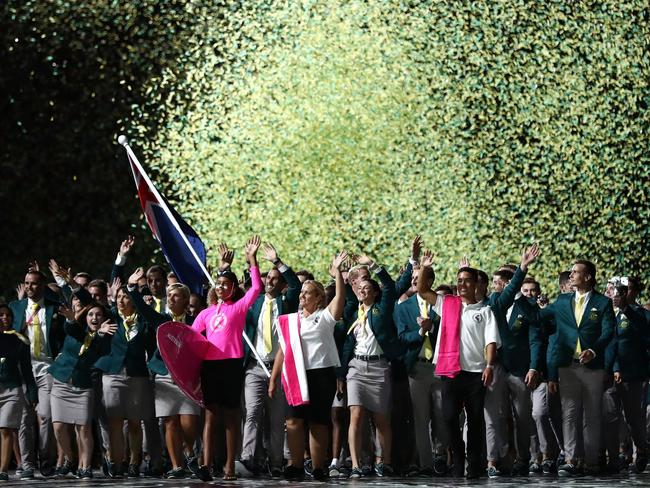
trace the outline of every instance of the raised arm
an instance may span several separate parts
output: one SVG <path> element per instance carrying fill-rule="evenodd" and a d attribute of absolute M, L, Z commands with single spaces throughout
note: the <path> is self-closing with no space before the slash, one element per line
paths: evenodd
<path fill-rule="evenodd" d="M 497 304 L 501 310 L 506 310 L 513 304 L 517 294 L 520 290 L 527 272 L 529 264 L 532 264 L 539 255 L 540 251 L 537 242 L 531 246 L 523 250 L 520 265 L 516 270 L 512 278 L 501 294 L 497 297 Z"/>
<path fill-rule="evenodd" d="M 126 262 L 127 256 L 130 252 L 135 242 L 134 236 L 127 236 L 127 238 L 121 243 L 116 260 L 115 261 L 111 273 L 111 282 L 116 278 L 120 278 L 120 280 L 124 281 L 124 267 Z"/>
<path fill-rule="evenodd" d="M 244 310 L 247 310 L 255 301 L 263 289 L 263 284 L 262 282 L 256 255 L 261 243 L 260 237 L 254 234 L 248 241 L 245 247 L 246 258 L 249 265 L 251 280 L 251 286 L 240 301 Z"/>
<path fill-rule="evenodd" d="M 336 291 L 335 296 L 328 306 L 328 309 L 333 318 L 337 321 L 341 319 L 343 315 L 343 311 L 345 303 L 345 286 L 341 269 L 342 265 L 346 261 L 348 254 L 346 251 L 341 251 L 334 259 L 330 267 L 330 274 L 336 279 Z"/>
<path fill-rule="evenodd" d="M 272 263 L 282 275 L 287 285 L 287 290 L 285 294 L 285 303 L 287 312 L 294 312 L 297 310 L 299 302 L 299 296 L 302 284 L 294 271 L 281 260 L 274 246 L 270 243 L 266 243 L 263 248 L 263 255 L 264 259 Z"/>
<path fill-rule="evenodd" d="M 434 291 L 427 287 L 427 283 L 430 279 L 434 282 L 435 278 L 435 273 L 433 269 L 433 254 L 431 250 L 426 250 L 422 258 L 420 272 L 417 285 L 417 293 L 426 301 L 433 306 L 435 306 L 437 299 L 437 295 Z"/>
<path fill-rule="evenodd" d="M 145 274 L 143 267 L 138 267 L 132 275 L 128 279 L 127 290 L 133 302 L 133 304 L 137 312 L 149 325 L 155 329 L 161 324 L 169 320 L 168 316 L 159 313 L 152 307 L 146 304 L 137 286 L 138 282 Z"/>

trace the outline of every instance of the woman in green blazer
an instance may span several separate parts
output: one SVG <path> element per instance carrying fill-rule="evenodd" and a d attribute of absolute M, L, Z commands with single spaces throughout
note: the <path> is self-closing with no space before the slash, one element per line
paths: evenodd
<path fill-rule="evenodd" d="M 8 470 L 13 450 L 13 434 L 17 432 L 21 422 L 22 414 L 26 401 L 31 408 L 38 403 L 37 389 L 32 370 L 29 345 L 29 340 L 12 329 L 13 313 L 8 305 L 2 304 L 0 308 L 0 463 L 0 481 L 9 481 Z M 27 395 L 26 400 L 23 392 L 23 383 L 26 387 Z"/>
<path fill-rule="evenodd" d="M 66 335 L 61 351 L 49 369 L 49 373 L 54 377 L 51 395 L 52 419 L 54 431 L 58 443 L 66 459 L 62 466 L 57 467 L 57 474 L 65 476 L 72 470 L 73 448 L 70 426 L 74 426 L 79 452 L 78 478 L 89 479 L 93 477 L 91 464 L 93 452 L 93 439 L 92 428 L 94 396 L 91 373 L 95 363 L 107 351 L 99 335 L 113 335 L 117 328 L 116 324 L 111 322 L 108 312 L 101 304 L 95 302 L 84 307 L 76 314 L 72 308 L 61 307 L 59 312 L 67 318 L 64 328 Z"/>

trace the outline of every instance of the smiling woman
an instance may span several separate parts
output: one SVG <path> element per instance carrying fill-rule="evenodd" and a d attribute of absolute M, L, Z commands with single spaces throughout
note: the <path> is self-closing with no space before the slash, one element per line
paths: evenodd
<path fill-rule="evenodd" d="M 221 270 L 215 286 L 215 298 L 210 306 L 198 314 L 191 328 L 199 332 L 204 332 L 211 345 L 204 358 L 201 373 L 201 383 L 206 411 L 206 415 L 203 436 L 203 465 L 199 467 L 198 475 L 204 482 L 213 479 L 208 468 L 212 463 L 214 452 L 214 437 L 216 430 L 218 416 L 223 416 L 226 426 L 227 459 L 224 468 L 224 480 L 236 480 L 234 464 L 240 437 L 240 406 L 243 377 L 243 359 L 244 353 L 242 339 L 245 323 L 246 313 L 263 289 L 257 258 L 257 252 L 261 243 L 260 236 L 252 236 L 244 247 L 251 277 L 251 286 L 241 299 L 237 299 L 238 282 L 235 274 L 228 269 Z M 229 252 L 226 247 L 221 256 L 227 256 Z"/>

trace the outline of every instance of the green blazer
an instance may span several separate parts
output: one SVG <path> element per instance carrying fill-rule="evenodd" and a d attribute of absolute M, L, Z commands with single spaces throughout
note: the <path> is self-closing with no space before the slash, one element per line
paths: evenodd
<path fill-rule="evenodd" d="M 369 326 L 376 338 L 388 359 L 397 359 L 403 354 L 404 350 L 398 339 L 396 328 L 392 318 L 394 308 L 397 297 L 395 283 L 386 271 L 382 268 L 380 268 L 377 275 L 382 285 L 382 291 L 380 301 L 373 304 L 367 312 Z M 341 367 L 338 372 L 339 378 L 344 378 L 347 374 L 348 364 L 353 357 L 356 343 L 356 336 L 352 333 L 348 333 L 344 343 L 341 363 Z M 346 322 L 346 327 L 350 327 L 356 319 L 358 308 L 351 322 Z"/>
<path fill-rule="evenodd" d="M 282 294 L 274 299 L 278 309 L 278 315 L 288 314 L 293 313 L 298 311 L 299 299 L 302 284 L 296 274 L 291 268 L 287 268 L 282 274 L 283 277 L 288 286 L 286 293 Z M 265 294 L 262 292 L 249 309 L 246 316 L 245 333 L 253 344 L 256 338 L 259 318 L 265 299 Z M 243 340 L 244 350 L 244 366 L 246 366 L 252 355 L 250 348 L 247 343 Z"/>
<path fill-rule="evenodd" d="M 498 326 L 500 335 L 508 329 L 507 313 L 508 309 L 513 305 L 517 294 L 520 290 L 524 279 L 527 274 L 518 267 L 517 268 L 513 277 L 502 292 L 494 292 L 488 296 L 488 303 L 494 313 Z"/>
<path fill-rule="evenodd" d="M 605 361 L 605 349 L 613 338 L 616 321 L 611 300 L 603 295 L 593 290 L 590 298 L 585 308 L 580 327 L 577 326 L 574 315 L 573 308 L 575 293 L 560 294 L 555 302 L 540 310 L 540 320 L 546 322 L 554 320 L 556 337 L 549 344 L 550 351 L 549 380 L 558 381 L 557 368 L 567 367 L 572 364 L 577 341 L 579 337 L 582 350 L 592 349 L 597 356 L 585 366 L 591 369 L 604 369 Z"/>
<path fill-rule="evenodd" d="M 623 381 L 646 381 L 650 375 L 649 367 L 650 357 L 648 353 L 648 342 L 650 338 L 650 325 L 646 319 L 644 311 L 632 306 L 628 306 L 619 312 L 615 319 L 617 323 L 615 337 L 613 344 L 613 361 L 612 371 L 621 373 Z"/>
<path fill-rule="evenodd" d="M 0 384 L 5 388 L 18 388 L 25 384 L 27 393 L 27 400 L 32 406 L 38 402 L 37 387 L 33 374 L 29 341 L 26 337 L 12 330 L 0 333 Z"/>
<path fill-rule="evenodd" d="M 113 336 L 107 335 L 100 339 L 103 342 L 102 347 L 106 347 L 110 352 L 97 360 L 95 367 L 107 374 L 117 374 L 125 367 L 128 376 L 148 376 L 148 371 L 146 363 L 146 352 L 148 329 L 146 321 L 139 315 L 134 325 L 138 332 L 131 341 L 127 341 L 126 332 L 122 319 L 118 313 L 117 308 L 112 308 L 112 318 L 118 326 L 117 330 Z"/>
<path fill-rule="evenodd" d="M 540 328 L 537 321 L 538 313 L 538 307 L 534 301 L 522 296 L 514 301 L 512 312 L 505 328 L 500 329 L 501 347 L 499 351 L 499 357 L 503 367 L 513 375 L 523 378 L 530 368 L 541 372 L 545 359 Z"/>
<path fill-rule="evenodd" d="M 399 338 L 405 349 L 402 359 L 408 372 L 410 372 L 416 363 L 420 353 L 425 338 L 419 334 L 420 327 L 417 322 L 417 319 L 420 315 L 420 310 L 416 294 L 408 299 L 401 303 L 395 306 L 393 316 Z M 429 334 L 430 340 L 434 349 L 435 347 L 438 330 L 440 323 L 440 318 L 433 310 L 432 306 L 428 304 L 428 313 L 433 322 L 433 327 Z"/>
<path fill-rule="evenodd" d="M 64 318 L 58 314 L 59 302 L 51 300 L 46 297 L 44 300 L 44 304 L 46 319 L 46 331 L 47 337 L 46 350 L 48 357 L 55 358 L 59 353 L 65 338 L 64 323 Z M 13 301 L 9 305 L 14 317 L 13 325 L 13 329 L 28 338 L 27 328 L 28 326 L 25 320 L 25 317 L 29 299 L 25 299 Z"/>
<path fill-rule="evenodd" d="M 107 348 L 108 342 L 102 341 L 99 335 L 95 335 L 92 340 L 88 349 L 80 357 L 79 353 L 83 345 L 87 332 L 87 328 L 77 323 L 71 323 L 66 321 L 65 326 L 66 335 L 61 352 L 55 360 L 48 370 L 51 375 L 58 380 L 65 383 L 71 380 L 72 385 L 79 388 L 87 389 L 92 387 L 92 381 L 91 377 L 92 371 L 97 360 L 103 355 L 109 352 Z"/>
<path fill-rule="evenodd" d="M 128 292 L 131 297 L 138 314 L 146 324 L 147 331 L 147 348 L 149 360 L 147 364 L 149 370 L 153 373 L 161 375 L 168 375 L 169 372 L 161 356 L 157 346 L 157 338 L 156 336 L 159 325 L 173 320 L 169 314 L 165 313 L 159 313 L 152 307 L 144 302 L 143 295 L 136 289 Z M 185 314 L 185 323 L 190 326 L 195 319 L 192 315 Z"/>

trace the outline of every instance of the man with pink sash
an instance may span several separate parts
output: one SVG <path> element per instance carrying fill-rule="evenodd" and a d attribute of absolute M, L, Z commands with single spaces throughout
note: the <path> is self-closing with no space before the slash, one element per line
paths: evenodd
<path fill-rule="evenodd" d="M 485 387 L 491 383 L 496 352 L 500 341 L 497 324 L 493 313 L 489 306 L 482 302 L 477 302 L 475 291 L 478 280 L 477 269 L 462 267 L 457 274 L 458 296 L 439 296 L 427 287 L 427 279 L 418 279 L 418 294 L 433 306 L 434 310 L 442 319 L 437 337 L 433 361 L 436 365 L 435 375 L 442 377 L 442 403 L 443 417 L 453 458 L 453 476 L 462 477 L 465 473 L 465 449 L 458 417 L 464 407 L 468 425 L 467 442 L 467 478 L 477 478 L 484 472 L 485 464 L 483 449 L 485 444 L 484 403 Z M 421 276 L 425 277 L 432 273 L 431 253 L 427 252 L 423 258 Z"/>

